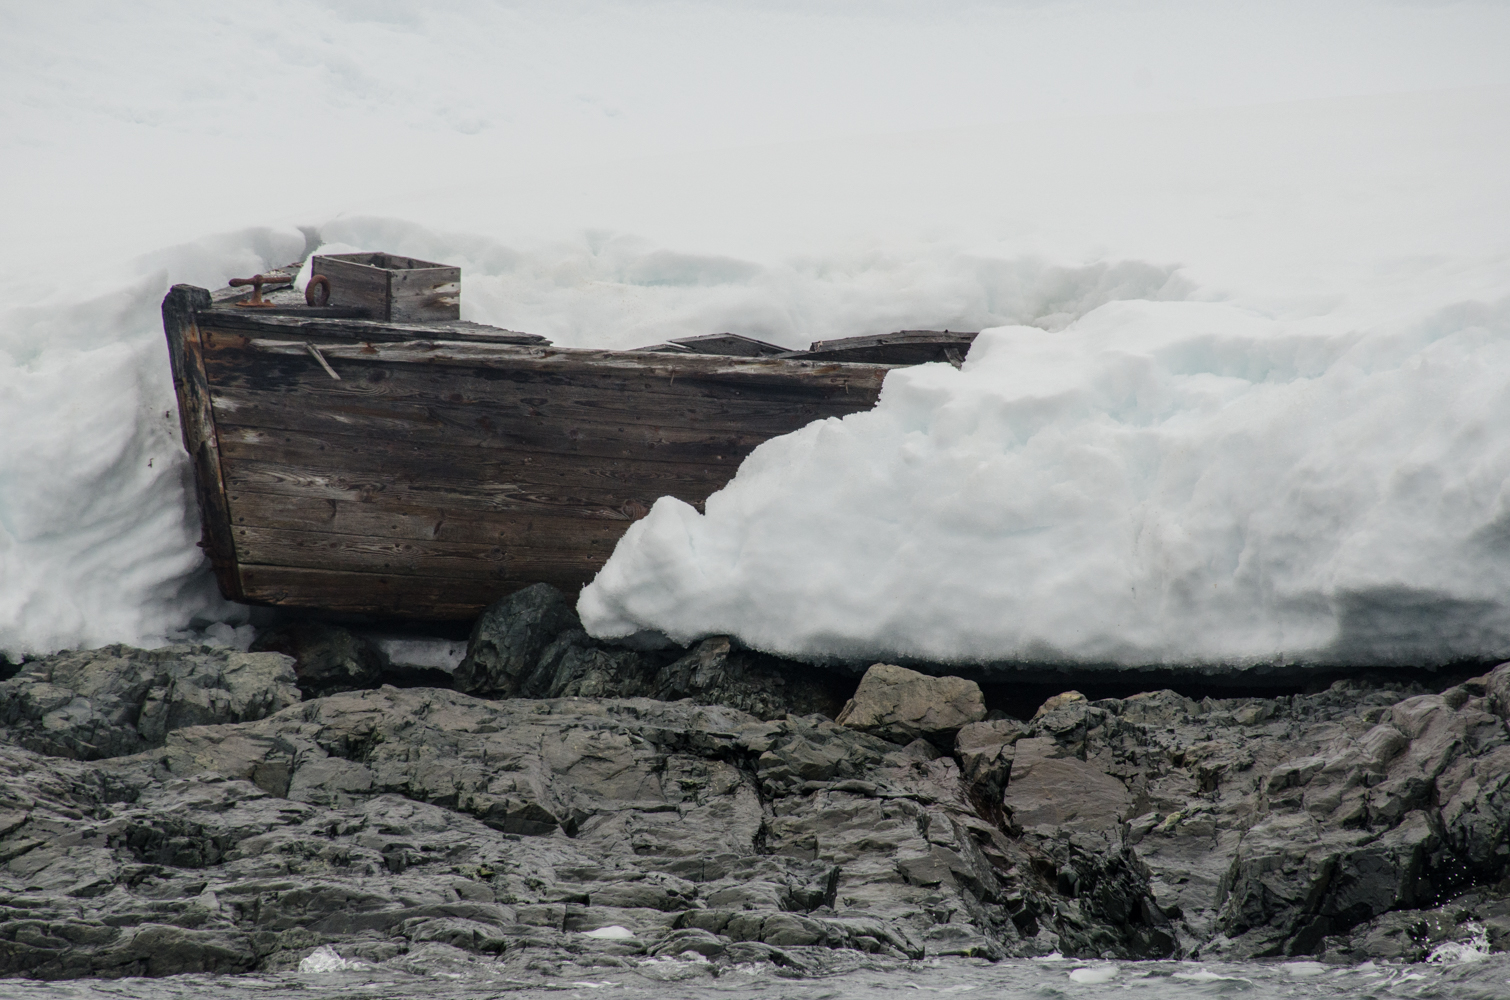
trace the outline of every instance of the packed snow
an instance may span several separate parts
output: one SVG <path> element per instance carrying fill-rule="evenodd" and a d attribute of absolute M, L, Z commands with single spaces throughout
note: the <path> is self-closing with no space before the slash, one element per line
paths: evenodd
<path fill-rule="evenodd" d="M 157 308 L 171 282 L 214 287 L 329 245 L 388 250 L 462 265 L 464 316 L 585 346 L 629 347 L 724 329 L 786 344 L 905 328 L 986 329 L 962 371 L 936 366 L 891 375 L 879 409 L 767 444 L 702 515 L 664 499 L 631 533 L 582 604 L 597 632 L 732 633 L 762 648 L 802 653 L 1181 662 L 1210 658 L 1444 659 L 1506 651 L 1504 394 L 1495 386 L 1510 299 L 1509 10 L 1497 4 L 1275 4 L 1234 13 L 1191 2 L 907 5 L 615 4 L 540 5 L 270 2 L 238 12 L 175 0 L 123 7 L 36 5 L 0 12 L 0 215 L 0 654 L 170 639 L 192 626 L 231 646 L 247 641 L 247 610 L 221 601 L 206 570 Z"/>
<path fill-rule="evenodd" d="M 703 513 L 666 497 L 629 531 L 579 604 L 589 631 L 608 637 L 655 629 L 683 642 L 710 634 L 733 634 L 757 648 L 788 655 L 1137 664 L 1203 662 L 1435 663 L 1510 652 L 1510 298 L 1493 305 L 1451 307 L 1425 320 L 1363 332 L 1322 317 L 1280 321 L 1224 303 L 1134 301 L 1106 304 L 1057 333 L 1016 325 L 982 332 L 961 369 L 938 363 L 891 372 L 875 410 L 820 422 L 760 446 Z"/>

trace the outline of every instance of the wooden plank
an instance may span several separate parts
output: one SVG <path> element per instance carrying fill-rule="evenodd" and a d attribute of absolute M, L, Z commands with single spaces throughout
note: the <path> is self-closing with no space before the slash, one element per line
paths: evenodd
<path fill-rule="evenodd" d="M 491 547 L 553 548 L 565 552 L 593 553 L 605 559 L 628 526 L 629 520 L 592 520 L 536 514 L 522 517 L 512 513 L 464 511 L 451 508 L 400 503 L 389 496 L 366 502 L 348 499 L 332 500 L 231 489 L 228 493 L 235 528 L 243 526 L 319 532 L 332 536 L 349 535 L 400 540 L 435 541 Z"/>
<path fill-rule="evenodd" d="M 273 365 L 242 364 L 243 359 L 212 356 L 206 364 L 217 398 L 249 399 L 240 389 L 264 394 L 264 403 L 279 406 L 324 406 L 373 412 L 451 413 L 451 425 L 473 426 L 485 415 L 490 422 L 556 423 L 563 429 L 577 422 L 610 425 L 697 427 L 711 433 L 772 436 L 827 416 L 841 416 L 873 406 L 874 397 L 867 394 L 814 394 L 809 398 L 771 399 L 760 393 L 719 391 L 685 379 L 672 387 L 622 386 L 613 378 L 581 377 L 567 380 L 487 379 L 468 373 L 404 366 L 356 366 L 347 361 L 335 362 L 342 379 L 333 379 L 306 349 L 302 355 Z"/>
<path fill-rule="evenodd" d="M 777 345 L 733 333 L 719 333 L 672 339 L 669 343 L 695 353 L 730 356 L 753 357 L 782 355 L 790 353 L 787 349 Z"/>
<path fill-rule="evenodd" d="M 737 460 L 732 457 L 718 464 L 612 459 L 566 454 L 534 454 L 499 448 L 463 448 L 444 444 L 439 447 L 400 438 L 355 434 L 313 434 L 221 424 L 219 435 L 223 462 L 260 461 L 303 467 L 322 472 L 358 476 L 378 474 L 397 482 L 428 482 L 505 484 L 637 497 L 649 491 L 653 497 L 708 490 L 710 483 L 722 484 L 737 471 Z"/>
<path fill-rule="evenodd" d="M 266 311 L 242 310 L 229 306 L 217 307 L 201 315 L 201 324 L 220 331 L 304 340 L 310 338 L 332 338 L 357 342 L 409 341 L 427 338 L 480 343 L 549 344 L 548 339 L 539 335 L 508 330 L 470 321 L 457 321 L 442 323 L 401 323 L 375 319 L 330 317 L 308 307 L 298 307 L 284 313 L 275 308 Z"/>
<path fill-rule="evenodd" d="M 496 580 L 483 585 L 473 580 L 393 574 L 383 574 L 244 564 L 239 570 L 239 586 L 247 601 L 278 606 L 317 608 L 333 613 L 366 615 L 423 620 L 470 620 L 498 598 L 536 582 L 549 582 L 573 594 L 586 582 L 575 577 L 560 577 L 550 580 Z"/>
<path fill-rule="evenodd" d="M 271 357 L 241 348 L 246 342 L 238 337 L 212 334 L 206 369 L 216 389 L 252 389 L 272 393 L 309 393 L 337 405 L 349 405 L 355 400 L 408 402 L 419 407 L 488 405 L 496 412 L 540 421 L 599 420 L 654 425 L 671 423 L 772 435 L 824 416 L 847 414 L 873 406 L 885 370 L 868 370 L 876 378 L 836 383 L 824 376 L 784 379 L 775 387 L 697 371 L 651 378 L 644 370 L 621 371 L 583 365 L 563 365 L 544 372 L 530 366 L 461 369 L 415 364 L 370 363 L 381 351 L 356 356 L 321 344 L 322 357 L 345 372 L 341 381 L 332 380 L 303 344 L 281 344 L 285 350 Z M 462 423 L 475 421 L 475 412 Z"/>
<path fill-rule="evenodd" d="M 372 254 L 352 255 L 316 255 L 311 262 L 312 273 L 325 276 L 330 282 L 330 305 L 364 310 L 374 319 L 386 321 L 391 319 L 388 272 L 360 260 Z"/>
<path fill-rule="evenodd" d="M 203 525 L 201 545 L 212 564 L 221 592 L 229 600 L 241 599 L 229 510 L 226 499 L 209 385 L 203 365 L 203 342 L 195 316 L 197 310 L 208 309 L 212 303 L 208 291 L 183 284 L 173 286 L 161 305 L 184 443 L 194 466 L 196 495 Z"/>
<path fill-rule="evenodd" d="M 978 332 L 965 332 L 945 330 L 904 330 L 885 334 L 857 336 L 816 341 L 810 345 L 809 350 L 813 352 L 831 351 L 882 346 L 911 344 L 970 343 L 978 336 Z"/>
<path fill-rule="evenodd" d="M 459 267 L 438 266 L 391 271 L 389 275 L 390 320 L 405 322 L 430 322 L 460 319 L 461 272 Z"/>
<path fill-rule="evenodd" d="M 761 442 L 804 425 L 807 414 L 793 414 L 791 425 L 756 420 L 754 428 L 739 432 L 712 427 L 609 423 L 584 419 L 566 420 L 523 419 L 481 406 L 396 404 L 383 401 L 357 401 L 338 406 L 319 399 L 286 399 L 277 394 L 218 387 L 214 401 L 215 416 L 225 426 L 305 432 L 317 435 L 363 434 L 404 437 L 417 444 L 458 449 L 512 449 L 536 455 L 576 455 L 612 459 L 735 465 Z"/>
<path fill-rule="evenodd" d="M 400 365 L 361 365 L 322 354 L 342 375 L 338 382 L 303 348 L 300 353 L 270 363 L 222 352 L 206 358 L 207 372 L 218 394 L 222 389 L 249 389 L 272 394 L 307 394 L 324 404 L 405 403 L 421 407 L 448 406 L 463 408 L 484 405 L 499 413 L 536 420 L 584 420 L 651 425 L 695 423 L 699 426 L 741 431 L 761 426 L 784 427 L 823 416 L 848 414 L 872 406 L 876 397 L 867 391 L 833 392 L 825 389 L 780 395 L 688 379 L 655 383 L 586 373 L 553 379 Z"/>
<path fill-rule="evenodd" d="M 391 254 L 378 252 L 315 256 L 311 269 L 330 280 L 332 304 L 368 309 L 375 318 L 389 321 L 423 323 L 460 320 L 460 268 Z"/>
<path fill-rule="evenodd" d="M 234 528 L 238 554 L 244 565 L 265 565 L 467 580 L 490 584 L 498 580 L 532 579 L 543 576 L 591 577 L 607 558 L 609 552 L 563 551 L 550 547 L 486 546 L 464 543 L 405 540 L 245 526 Z"/>
<path fill-rule="evenodd" d="M 907 365 L 946 361 L 957 365 L 966 353 L 977 334 L 945 331 L 901 331 L 893 334 L 854 337 L 813 342 L 808 351 L 798 356 L 816 360 Z"/>
<path fill-rule="evenodd" d="M 500 546 L 406 540 L 238 525 L 233 530 L 240 559 L 246 565 L 271 565 L 352 571 L 476 579 L 505 578 L 506 550 Z"/>
<path fill-rule="evenodd" d="M 577 349 L 538 345 L 454 341 L 438 339 L 379 342 L 322 339 L 312 333 L 317 324 L 296 324 L 285 332 L 301 334 L 296 338 L 250 336 L 214 327 L 216 349 L 239 349 L 298 357 L 309 341 L 329 357 L 369 362 L 379 361 L 513 370 L 534 376 L 597 373 L 616 373 L 640 382 L 657 379 L 700 379 L 709 383 L 799 396 L 826 390 L 840 394 L 862 387 L 873 387 L 876 392 L 891 364 L 854 364 L 786 358 L 734 358 L 720 355 L 644 353 Z M 327 324 L 345 326 L 358 321 L 329 320 Z M 268 317 L 268 325 L 280 317 Z"/>
<path fill-rule="evenodd" d="M 226 465 L 226 485 L 232 490 L 298 497 L 371 503 L 389 501 L 405 506 L 439 506 L 464 516 L 464 512 L 489 512 L 523 517 L 540 516 L 628 521 L 642 515 L 656 497 L 639 500 L 619 494 L 553 491 L 540 487 L 447 480 L 396 481 L 379 469 L 363 474 L 331 473 L 300 465 L 241 460 Z"/>

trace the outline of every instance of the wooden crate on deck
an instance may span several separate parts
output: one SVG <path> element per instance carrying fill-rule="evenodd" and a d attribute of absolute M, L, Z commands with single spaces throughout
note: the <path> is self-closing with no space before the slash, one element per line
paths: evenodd
<path fill-rule="evenodd" d="M 393 322 L 442 322 L 460 319 L 460 268 L 382 252 L 316 255 L 312 265 L 313 273 L 326 276 L 330 283 L 329 306 L 363 308 L 371 319 Z"/>

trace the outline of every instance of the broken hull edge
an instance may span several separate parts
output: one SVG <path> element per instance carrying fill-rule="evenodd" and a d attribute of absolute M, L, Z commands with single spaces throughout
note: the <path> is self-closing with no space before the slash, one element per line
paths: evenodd
<path fill-rule="evenodd" d="M 223 596 L 234 601 L 335 614 L 434 621 L 471 619 L 500 596 L 539 581 L 574 592 L 593 577 L 629 525 L 664 494 L 698 506 L 732 477 L 745 455 L 761 442 L 814 420 L 869 409 L 891 365 L 575 350 L 496 342 L 449 342 L 438 327 L 433 340 L 363 341 L 359 333 L 337 338 L 341 324 L 322 319 L 317 336 L 283 316 L 266 323 L 214 303 L 205 289 L 179 285 L 163 301 L 163 314 L 185 447 L 193 464 L 205 549 Z"/>

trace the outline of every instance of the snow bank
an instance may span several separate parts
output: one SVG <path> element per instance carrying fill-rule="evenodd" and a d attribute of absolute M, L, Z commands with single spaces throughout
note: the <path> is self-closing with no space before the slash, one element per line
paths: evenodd
<path fill-rule="evenodd" d="M 0 654 L 169 638 L 182 627 L 247 618 L 216 596 L 201 554 L 157 308 L 171 282 L 211 286 L 294 260 L 321 242 L 405 253 L 463 266 L 465 318 L 543 334 L 565 345 L 629 347 L 724 329 L 799 347 L 811 340 L 913 327 L 968 329 L 1023 324 L 1062 334 L 1081 360 L 1103 358 L 1090 334 L 1118 316 L 1135 326 L 1159 314 L 1183 337 L 1205 301 L 1214 336 L 1234 336 L 1269 317 L 1277 340 L 1314 335 L 1330 365 L 1385 339 L 1507 297 L 1507 9 L 1501 4 L 1276 3 L 1238 13 L 1189 0 L 988 5 L 657 3 L 504 4 L 269 3 L 213 10 L 191 0 L 145 0 L 79 15 L 74 5 L 35 4 L 0 13 L 0 219 Z M 954 412 L 980 404 L 982 428 L 1022 404 L 978 385 L 992 364 L 983 353 L 966 374 L 919 373 L 888 391 L 887 412 L 929 413 L 910 393 L 961 393 Z M 1045 424 L 1103 438 L 1133 497 L 1152 465 L 1092 418 L 1064 412 Z M 1387 551 L 1374 554 L 1380 578 L 1453 576 L 1463 594 L 1482 589 L 1480 561 L 1394 571 Z M 645 602 L 685 586 L 673 559 L 661 578 L 624 553 L 612 571 L 642 580 Z M 1214 635 L 1265 633 L 1237 598 L 1208 606 Z M 1184 368 L 1159 374 L 1172 346 L 1147 366 L 1177 408 L 1193 406 Z M 1105 556 L 1042 568 L 1042 590 L 1094 576 Z M 1231 538 L 1197 524 L 1182 528 L 1216 560 L 1235 550 Z M 884 433 L 857 424 L 850 465 L 865 465 Z M 1111 514 L 1088 500 L 1080 554 Z M 1259 420 L 1268 383 L 1230 402 Z M 808 498 L 807 513 L 832 517 L 843 491 Z M 1111 392 L 1087 372 L 1065 397 Z M 857 508 L 907 511 L 915 501 L 902 494 Z M 1162 648 L 1141 625 L 1124 648 Z M 1023 579 L 1031 567 L 1006 565 L 990 579 Z M 864 466 L 876 486 L 906 478 Z M 1006 507 L 1032 508 L 1014 484 Z M 616 605 L 615 622 L 647 612 Z"/>
<path fill-rule="evenodd" d="M 182 449 L 159 301 L 174 281 L 218 288 L 229 278 L 288 263 L 318 247 L 327 252 L 376 247 L 463 266 L 465 318 L 543 334 L 560 344 L 629 348 L 717 330 L 744 332 L 797 347 L 821 338 L 942 323 L 962 330 L 1006 322 L 1037 321 L 1054 328 L 1108 300 L 1182 295 L 1189 289 L 1171 266 L 1124 260 L 1069 267 L 1036 257 L 993 259 L 959 246 L 921 243 L 859 253 L 761 261 L 671 249 L 631 235 L 583 234 L 516 247 L 484 235 L 449 232 L 390 218 L 359 215 L 300 230 L 256 228 L 209 236 L 91 274 L 81 281 L 91 299 L 35 281 L 10 296 L 33 304 L 0 312 L 0 497 L 0 653 L 15 655 L 120 641 L 148 645 L 170 639 L 182 628 L 223 620 L 242 624 L 248 610 L 220 600 L 197 542 L 200 529 L 187 456 Z"/>
<path fill-rule="evenodd" d="M 245 621 L 246 612 L 219 599 L 199 548 L 200 524 L 192 493 L 192 474 L 183 448 L 159 310 L 170 272 L 217 287 L 230 275 L 253 272 L 299 253 L 304 241 L 301 234 L 251 230 L 198 241 L 80 281 L 86 287 L 114 284 L 116 289 L 79 302 L 40 294 L 34 305 L 0 310 L 0 615 L 0 653 L 16 654 L 119 641 L 152 644 L 194 622 Z"/>
<path fill-rule="evenodd" d="M 666 497 L 628 533 L 579 604 L 589 632 L 609 637 L 655 628 L 681 641 L 722 633 L 783 655 L 1140 664 L 1298 660 L 1332 663 L 1427 663 L 1510 653 L 1510 317 L 1510 297 L 1494 305 L 1459 305 L 1406 325 L 1357 331 L 1327 319 L 1275 320 L 1227 304 L 1123 302 L 1104 305 L 1056 334 L 1024 326 L 983 332 L 960 371 L 942 363 L 892 372 L 874 411 L 819 422 L 761 446 L 702 513 Z"/>

